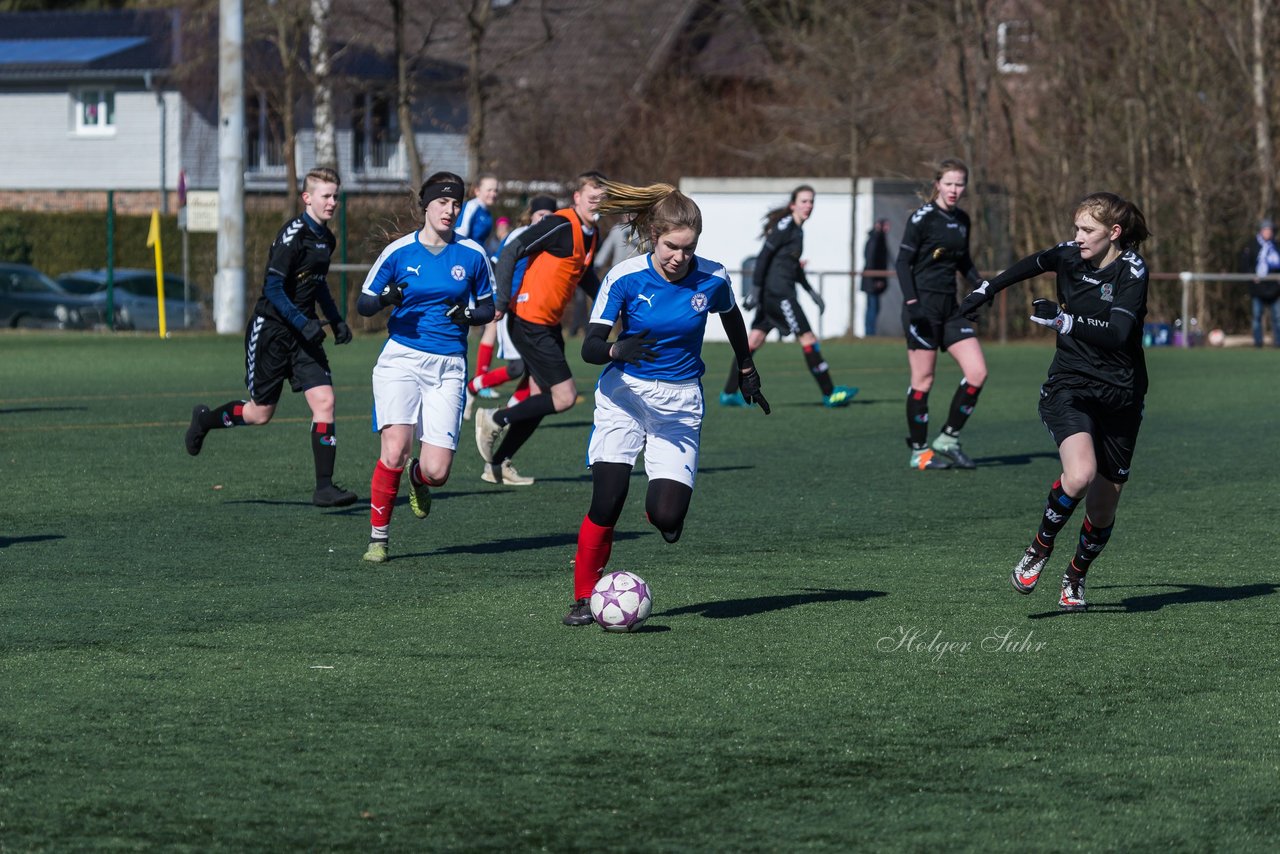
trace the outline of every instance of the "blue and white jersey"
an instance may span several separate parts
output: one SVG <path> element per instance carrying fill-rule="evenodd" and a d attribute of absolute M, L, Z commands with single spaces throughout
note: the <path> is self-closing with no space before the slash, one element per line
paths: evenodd
<path fill-rule="evenodd" d="M 652 254 L 645 254 L 622 262 L 610 270 L 603 283 L 592 309 L 591 322 L 612 325 L 621 319 L 623 325 L 619 338 L 626 338 L 648 329 L 648 337 L 655 339 L 656 359 L 637 365 L 614 361 L 605 368 L 606 372 L 616 370 L 638 378 L 675 382 L 697 379 L 706 371 L 700 356 L 709 312 L 724 313 L 733 309 L 736 303 L 727 270 L 719 263 L 694 256 L 688 273 L 680 281 L 668 282 L 653 265 Z"/>
<path fill-rule="evenodd" d="M 530 260 L 529 255 L 517 261 L 514 270 L 511 291 L 511 302 L 515 302 L 515 298 L 519 291 Z M 495 268 L 502 251 L 519 235 L 528 229 L 530 225 L 522 225 L 511 231 L 498 247 L 491 259 Z"/>
<path fill-rule="evenodd" d="M 483 246 L 487 243 L 492 232 L 494 221 L 491 212 L 476 199 L 472 198 L 464 203 L 455 226 L 455 233 L 460 237 L 466 237 Z"/>
<path fill-rule="evenodd" d="M 493 271 L 484 249 L 473 240 L 458 238 L 434 252 L 421 244 L 416 231 L 389 244 L 383 251 L 368 274 L 362 288 L 362 293 L 377 297 L 391 282 L 403 283 L 404 303 L 393 309 L 387 323 L 389 338 L 415 350 L 446 356 L 463 355 L 467 352 L 468 327 L 453 323 L 445 314 L 456 303 L 469 304 L 493 295 Z"/>

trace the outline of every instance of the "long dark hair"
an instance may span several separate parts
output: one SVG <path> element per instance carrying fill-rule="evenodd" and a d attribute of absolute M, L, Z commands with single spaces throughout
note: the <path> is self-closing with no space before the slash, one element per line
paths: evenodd
<path fill-rule="evenodd" d="M 765 236 L 774 230 L 780 221 L 791 213 L 791 206 L 795 204 L 799 194 L 806 191 L 817 194 L 813 187 L 805 183 L 794 188 L 786 205 L 770 210 L 763 219 L 763 226 L 761 235 Z"/>

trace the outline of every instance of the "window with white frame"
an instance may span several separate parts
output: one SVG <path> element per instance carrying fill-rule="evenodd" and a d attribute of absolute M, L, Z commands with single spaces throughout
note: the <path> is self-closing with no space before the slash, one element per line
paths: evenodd
<path fill-rule="evenodd" d="M 1029 69 L 1032 46 L 1032 31 L 1029 20 L 1014 20 L 1000 22 L 997 26 L 997 67 L 1002 74 L 1025 74 Z"/>
<path fill-rule="evenodd" d="M 353 167 L 356 172 L 372 172 L 389 170 L 398 148 L 399 138 L 397 117 L 390 98 L 385 95 L 373 93 L 356 93 L 353 100 L 352 126 L 353 138 Z"/>
<path fill-rule="evenodd" d="M 100 88 L 83 89 L 76 93 L 76 117 L 75 128 L 77 133 L 89 135 L 115 133 L 115 107 L 113 90 Z"/>
<path fill-rule="evenodd" d="M 282 172 L 285 166 L 283 122 L 277 113 L 271 109 L 264 94 L 259 92 L 246 94 L 244 105 L 245 109 L 246 169 L 253 172 Z"/>

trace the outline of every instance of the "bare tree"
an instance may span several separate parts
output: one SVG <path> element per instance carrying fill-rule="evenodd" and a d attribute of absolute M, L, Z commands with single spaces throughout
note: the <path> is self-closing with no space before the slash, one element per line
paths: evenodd
<path fill-rule="evenodd" d="M 316 164 L 333 168 L 338 166 L 336 123 L 333 101 L 332 56 L 329 41 L 329 24 L 333 0 L 310 0 L 311 14 L 311 23 L 309 35 L 309 52 L 311 64 L 311 80 L 313 88 Z"/>

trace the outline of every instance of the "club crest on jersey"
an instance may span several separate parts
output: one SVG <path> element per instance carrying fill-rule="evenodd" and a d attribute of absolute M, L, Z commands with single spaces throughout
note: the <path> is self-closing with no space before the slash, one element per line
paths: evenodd
<path fill-rule="evenodd" d="M 454 265 L 450 271 L 450 276 L 457 281 L 462 281 L 465 279 L 466 273 L 465 269 L 460 265 Z"/>
<path fill-rule="evenodd" d="M 691 306 L 695 312 L 700 313 L 707 310 L 709 303 L 707 296 L 703 292 L 698 292 L 693 295 L 691 299 Z"/>
<path fill-rule="evenodd" d="M 1114 287 L 1112 283 L 1108 282 L 1101 285 L 1101 299 L 1105 301 L 1114 301 Z"/>

